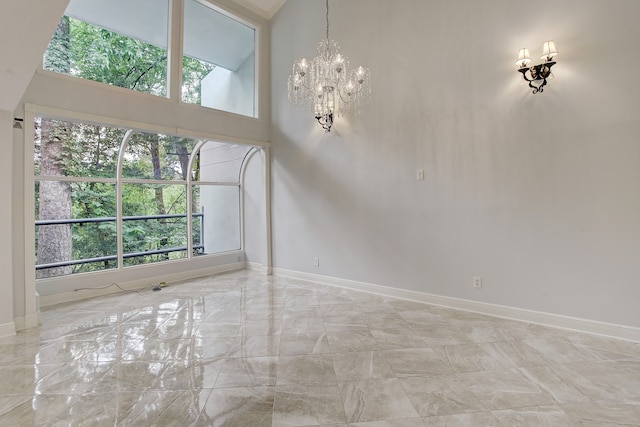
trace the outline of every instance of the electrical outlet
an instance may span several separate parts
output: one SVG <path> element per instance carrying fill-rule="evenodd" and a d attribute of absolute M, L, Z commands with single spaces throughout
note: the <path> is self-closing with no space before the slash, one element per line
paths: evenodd
<path fill-rule="evenodd" d="M 419 180 L 424 180 L 424 169 L 417 169 L 416 174 L 416 179 Z"/>
<path fill-rule="evenodd" d="M 320 258 L 316 257 L 313 259 L 314 265 L 314 266 L 319 267 L 319 259 Z"/>
<path fill-rule="evenodd" d="M 474 276 L 473 279 L 473 287 L 478 289 L 482 288 L 482 278 L 479 276 Z"/>

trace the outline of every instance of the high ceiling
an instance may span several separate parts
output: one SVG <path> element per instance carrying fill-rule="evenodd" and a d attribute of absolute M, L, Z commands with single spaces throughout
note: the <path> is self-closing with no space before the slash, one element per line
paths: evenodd
<path fill-rule="evenodd" d="M 240 4 L 257 13 L 269 19 L 276 13 L 285 2 L 287 0 L 234 0 L 235 2 Z"/>

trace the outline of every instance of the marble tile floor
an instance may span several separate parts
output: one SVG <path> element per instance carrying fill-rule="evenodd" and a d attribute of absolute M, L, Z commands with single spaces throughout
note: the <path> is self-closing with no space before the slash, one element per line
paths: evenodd
<path fill-rule="evenodd" d="M 289 279 L 269 277 L 247 270 L 172 284 L 159 292 L 126 293 L 56 306 L 42 310 L 42 327 L 0 340 L 0 426 L 227 426 L 250 427 L 274 426 L 377 427 L 472 426 L 620 426 L 640 425 L 640 344 L 560 330 Z"/>

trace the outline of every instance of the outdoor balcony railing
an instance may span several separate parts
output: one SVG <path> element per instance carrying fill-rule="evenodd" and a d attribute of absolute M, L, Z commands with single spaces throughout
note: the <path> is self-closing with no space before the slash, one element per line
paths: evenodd
<path fill-rule="evenodd" d="M 117 255 L 109 255 L 105 256 L 56 262 L 36 265 L 34 269 L 39 270 L 101 262 L 116 261 L 118 257 Z M 71 219 L 49 220 L 43 220 L 35 221 L 35 226 L 64 225 L 115 222 L 116 217 L 101 217 L 99 218 Z M 187 246 L 166 248 L 145 251 L 133 252 L 123 254 L 123 259 L 127 259 L 153 255 L 168 254 L 174 252 L 179 252 L 188 250 Z M 160 220 L 186 218 L 186 214 L 166 214 L 164 215 L 132 216 L 127 216 L 123 217 L 123 222 L 131 221 Z M 204 213 L 193 213 L 192 218 L 200 218 L 199 244 L 193 246 L 194 253 L 203 253 L 204 249 L 203 239 L 204 237 Z"/>

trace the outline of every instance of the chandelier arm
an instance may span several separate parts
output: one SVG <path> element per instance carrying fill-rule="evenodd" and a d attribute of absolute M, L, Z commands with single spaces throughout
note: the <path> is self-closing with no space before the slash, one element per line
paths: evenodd
<path fill-rule="evenodd" d="M 350 97 L 348 94 L 343 94 L 343 92 L 342 91 L 338 91 L 341 101 L 347 106 L 357 102 L 357 101 L 356 97 L 362 92 L 361 88 L 360 90 L 355 90 L 351 93 Z"/>
<path fill-rule="evenodd" d="M 305 89 L 305 93 L 307 92 L 311 92 L 312 90 L 312 88 L 303 82 L 301 82 L 299 87 L 303 89 Z"/>

